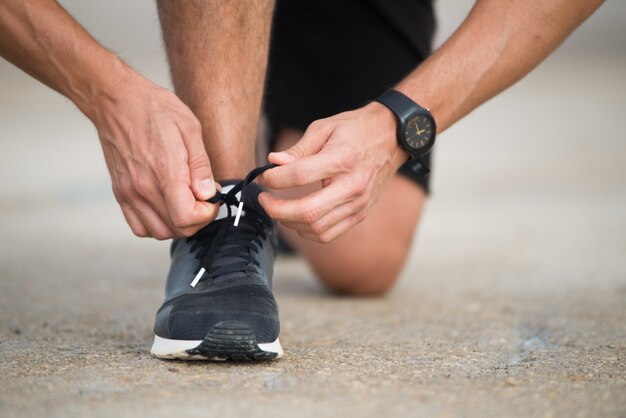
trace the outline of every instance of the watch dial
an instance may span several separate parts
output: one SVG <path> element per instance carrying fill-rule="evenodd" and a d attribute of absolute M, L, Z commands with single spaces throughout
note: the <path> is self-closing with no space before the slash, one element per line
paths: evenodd
<path fill-rule="evenodd" d="M 427 147 L 431 142 L 434 136 L 434 128 L 431 119 L 425 115 L 417 115 L 409 120 L 406 126 L 404 135 L 407 145 L 412 149 L 418 150 Z"/>

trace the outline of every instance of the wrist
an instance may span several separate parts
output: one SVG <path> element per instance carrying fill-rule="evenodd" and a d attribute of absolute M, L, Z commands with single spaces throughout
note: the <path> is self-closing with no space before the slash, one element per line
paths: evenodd
<path fill-rule="evenodd" d="M 394 169 L 398 168 L 410 158 L 410 154 L 399 144 L 397 136 L 398 124 L 397 120 L 392 111 L 382 104 L 378 102 L 372 102 L 364 107 L 370 113 L 369 117 L 375 121 L 374 126 L 378 127 L 377 135 L 385 145 L 385 149 L 387 150 L 387 154 Z"/>
<path fill-rule="evenodd" d="M 81 68 L 80 75 L 70 81 L 67 95 L 90 120 L 95 123 L 98 116 L 101 112 L 101 108 L 108 102 L 114 102 L 122 91 L 125 83 L 132 79 L 135 74 L 119 57 L 105 50 L 106 55 L 99 58 L 97 61 L 89 62 L 87 69 Z"/>
<path fill-rule="evenodd" d="M 451 103 L 458 101 L 462 95 L 455 91 L 455 94 L 448 94 L 444 93 L 450 90 L 443 86 L 430 78 L 431 67 L 430 62 L 426 62 L 419 66 L 416 71 L 393 88 L 403 94 L 430 112 L 436 122 L 437 131 L 436 134 L 443 132 L 449 125 L 449 116 Z"/>

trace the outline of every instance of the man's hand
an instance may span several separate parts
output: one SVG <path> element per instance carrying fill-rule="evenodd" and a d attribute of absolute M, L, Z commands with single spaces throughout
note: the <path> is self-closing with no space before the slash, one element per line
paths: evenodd
<path fill-rule="evenodd" d="M 164 239 L 191 235 L 215 218 L 219 206 L 203 202 L 216 192 L 209 161 L 203 143 L 200 123 L 190 110 L 171 92 L 156 85 L 136 74 L 133 74 L 113 91 L 93 106 L 93 112 L 90 116 L 97 127 L 105 157 L 111 175 L 114 194 L 132 231 L 138 236 Z"/>
<path fill-rule="evenodd" d="M 55 0 L 40 0 L 32 3 L 17 0 L 0 1 L 0 55 L 72 100 L 96 125 L 112 180 L 114 193 L 133 232 L 139 236 L 151 236 L 159 239 L 190 235 L 216 217 L 218 207 L 202 201 L 216 193 L 208 158 L 204 149 L 200 124 L 190 110 L 171 92 L 159 87 L 142 77 L 127 66 L 120 59 L 97 43 Z"/>
<path fill-rule="evenodd" d="M 299 199 L 285 200 L 277 198 L 268 193 L 261 193 L 259 201 L 269 215 L 287 227 L 296 230 L 302 237 L 321 242 L 329 242 L 366 218 L 369 207 L 376 201 L 384 186 L 408 156 L 398 145 L 396 137 L 396 122 L 391 112 L 380 103 L 372 103 L 362 108 L 313 122 L 298 143 L 287 151 L 269 154 L 269 161 L 280 166 L 264 173 L 260 182 L 272 189 L 281 189 L 305 185 L 321 181 L 323 189 Z"/>
<path fill-rule="evenodd" d="M 601 4 L 603 0 L 534 0 L 530 1 L 477 0 L 469 16 L 450 39 L 394 88 L 432 111 L 440 133 L 478 106 L 515 82 L 537 65 Z M 260 201 L 269 215 L 306 237 L 324 242 L 332 240 L 366 217 L 368 207 L 375 201 L 383 186 L 407 157 L 395 142 L 395 130 L 391 113 L 375 102 L 363 108 L 318 121 L 311 125 L 300 142 L 285 153 L 270 154 L 270 162 L 282 165 L 263 174 L 265 186 L 278 189 L 322 181 L 323 189 L 298 200 L 289 201 L 278 199 L 266 193 L 260 195 Z"/>

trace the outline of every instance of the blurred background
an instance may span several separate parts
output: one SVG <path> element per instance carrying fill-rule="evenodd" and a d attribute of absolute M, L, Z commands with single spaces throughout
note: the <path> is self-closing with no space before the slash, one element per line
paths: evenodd
<path fill-rule="evenodd" d="M 275 413 L 288 413 L 296 404 L 304 417 L 323 411 L 348 412 L 358 400 L 361 413 L 421 411 L 426 415 L 445 415 L 473 408 L 480 415 L 501 415 L 502 411 L 523 411 L 522 415 L 621 416 L 626 412 L 626 328 L 626 47 L 626 2 L 609 1 L 527 78 L 479 109 L 440 136 L 434 155 L 433 191 L 416 238 L 413 254 L 396 290 L 384 299 L 351 301 L 326 295 L 302 262 L 281 259 L 277 267 L 277 296 L 282 310 L 283 344 L 289 357 L 274 366 L 202 369 L 194 366 L 157 362 L 147 355 L 154 312 L 159 305 L 168 264 L 168 243 L 133 238 L 114 200 L 95 129 L 72 103 L 0 59 L 0 388 L 0 416 L 28 416 L 43 411 L 52 415 L 126 415 L 180 411 L 195 415 L 204 410 L 261 416 L 255 405 L 267 405 L 269 393 Z M 162 86 L 171 86 L 153 1 L 66 0 L 61 2 L 96 38 L 144 75 Z M 437 0 L 439 23 L 436 45 L 444 41 L 468 13 L 472 1 Z M 248 385 L 250 397 L 233 406 L 227 388 Z"/>

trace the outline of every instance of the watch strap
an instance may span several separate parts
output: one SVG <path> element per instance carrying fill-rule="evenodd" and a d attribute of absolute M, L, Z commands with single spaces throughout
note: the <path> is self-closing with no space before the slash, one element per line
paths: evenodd
<path fill-rule="evenodd" d="M 375 100 L 388 107 L 403 123 L 414 113 L 416 109 L 428 112 L 428 111 L 420 106 L 412 100 L 402 93 L 395 90 L 388 90 Z"/>

